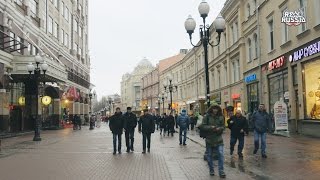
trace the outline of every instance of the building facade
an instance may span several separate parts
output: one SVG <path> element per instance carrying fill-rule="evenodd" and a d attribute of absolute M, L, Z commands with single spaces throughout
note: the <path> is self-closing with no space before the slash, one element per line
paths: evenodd
<path fill-rule="evenodd" d="M 134 69 L 132 73 L 127 73 L 123 75 L 121 83 L 121 105 L 122 103 L 121 109 L 124 110 L 128 107 L 132 107 L 133 112 L 134 111 L 141 111 L 143 107 L 142 108 L 143 104 L 141 102 L 142 97 L 141 99 L 142 94 L 141 92 L 142 86 L 141 81 L 142 77 L 151 72 L 155 68 L 149 60 L 145 59 L 142 59 Z"/>
<path fill-rule="evenodd" d="M 71 119 L 76 113 L 82 116 L 87 116 L 89 112 L 90 70 L 90 58 L 88 52 L 88 0 L 50 0 L 46 1 L 36 0 L 12 0 L 12 1 L 0 1 L 0 32 L 1 36 L 0 59 L 0 74 L 1 78 L 0 87 L 0 94 L 1 98 L 0 105 L 0 127 L 1 131 L 21 131 L 33 129 L 34 123 L 30 115 L 39 114 L 42 121 L 42 127 L 60 127 L 62 117 L 69 116 Z M 26 66 L 29 63 L 35 63 L 35 57 L 38 53 L 47 64 L 49 67 L 42 81 L 47 83 L 39 87 L 39 97 L 34 97 L 34 86 L 28 82 L 28 72 Z M 33 99 L 39 99 L 43 96 L 50 96 L 52 100 L 51 103 L 45 106 Z M 34 106 L 37 102 L 39 109 L 29 108 Z"/>
<path fill-rule="evenodd" d="M 158 111 L 159 107 L 158 103 L 159 85 L 159 75 L 158 77 L 159 69 L 159 65 L 157 65 L 155 69 L 154 69 L 149 73 L 142 77 L 142 83 L 141 81 L 142 86 L 141 93 L 142 91 L 141 102 L 142 106 L 147 107 L 153 110 Z"/>

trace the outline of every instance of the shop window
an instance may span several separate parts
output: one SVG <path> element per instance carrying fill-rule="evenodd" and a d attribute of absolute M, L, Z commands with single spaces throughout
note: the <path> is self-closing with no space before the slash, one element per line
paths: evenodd
<path fill-rule="evenodd" d="M 284 95 L 288 90 L 288 75 L 287 71 L 281 71 L 283 72 L 276 73 L 269 76 L 269 109 L 272 114 L 273 112 L 273 107 L 276 102 L 280 100 L 280 98 L 283 98 L 286 104 L 288 105 L 288 100 L 284 99 Z"/>
<path fill-rule="evenodd" d="M 257 110 L 259 104 L 258 99 L 258 83 L 252 83 L 254 84 L 249 84 L 247 87 L 248 104 L 248 111 L 249 113 L 253 113 L 256 109 Z"/>
<path fill-rule="evenodd" d="M 306 106 L 306 118 L 315 119 L 319 119 L 320 121 L 320 69 L 320 62 L 313 62 L 304 65 L 304 75 L 305 87 L 305 91 L 306 97 L 305 95 L 306 102 L 305 100 Z"/>

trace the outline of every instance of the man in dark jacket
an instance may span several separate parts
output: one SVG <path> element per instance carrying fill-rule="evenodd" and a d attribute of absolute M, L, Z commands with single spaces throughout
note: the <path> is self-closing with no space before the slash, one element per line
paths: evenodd
<path fill-rule="evenodd" d="M 230 142 L 230 155 L 233 155 L 234 147 L 238 139 L 238 152 L 239 158 L 243 158 L 242 149 L 243 151 L 244 143 L 244 133 L 248 134 L 248 124 L 247 120 L 242 114 L 241 110 L 237 110 L 236 113 L 236 115 L 230 117 L 230 119 L 226 122 L 228 123 L 228 127 L 231 131 Z"/>
<path fill-rule="evenodd" d="M 152 133 L 154 133 L 155 129 L 154 117 L 150 114 L 148 113 L 148 109 L 145 109 L 144 111 L 144 115 L 141 116 L 139 121 L 139 125 L 138 130 L 139 128 L 139 133 L 143 132 L 142 133 L 143 137 L 143 152 L 141 153 L 145 154 L 146 152 L 146 145 L 148 149 L 148 152 L 150 152 L 151 136 Z"/>
<path fill-rule="evenodd" d="M 185 147 L 186 143 L 187 129 L 189 126 L 189 118 L 187 114 L 186 115 L 186 111 L 184 108 L 181 112 L 181 115 L 178 117 L 177 122 L 177 123 L 180 128 L 179 135 L 179 139 L 180 143 L 178 144 L 182 145 L 182 132 L 184 137 L 183 140 L 183 144 Z"/>
<path fill-rule="evenodd" d="M 131 151 L 129 150 L 134 151 L 134 145 L 133 147 L 134 141 L 134 132 L 137 125 L 137 118 L 135 114 L 131 112 L 131 107 L 127 107 L 127 111 L 124 115 L 124 123 L 125 135 L 126 141 L 127 153 L 128 153 Z"/>
<path fill-rule="evenodd" d="M 175 128 L 175 122 L 173 114 L 173 112 L 171 112 L 169 116 L 167 118 L 167 123 L 168 137 L 171 132 L 171 136 L 173 136 L 173 134 L 175 131 L 174 126 Z"/>
<path fill-rule="evenodd" d="M 114 115 L 110 117 L 109 127 L 113 134 L 113 150 L 114 148 L 113 154 L 116 154 L 117 149 L 116 148 L 116 143 L 118 138 L 118 151 L 120 155 L 121 153 L 121 140 L 123 131 L 124 119 L 119 107 L 117 107 Z"/>
<path fill-rule="evenodd" d="M 167 128 L 167 116 L 165 112 L 161 118 L 160 123 L 160 134 L 161 136 L 163 131 L 163 136 L 165 136 L 165 132 Z"/>
<path fill-rule="evenodd" d="M 267 158 L 266 151 L 266 132 L 267 132 L 269 128 L 270 118 L 269 114 L 265 111 L 265 107 L 264 104 L 260 104 L 259 107 L 258 111 L 255 111 L 252 116 L 251 116 L 254 127 L 254 142 L 255 148 L 253 153 L 256 154 L 259 148 L 259 139 L 261 139 L 261 153 L 263 158 Z"/>

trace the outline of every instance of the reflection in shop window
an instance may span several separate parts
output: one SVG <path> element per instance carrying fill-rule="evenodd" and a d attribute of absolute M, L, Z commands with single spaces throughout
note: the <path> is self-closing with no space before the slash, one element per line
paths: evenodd
<path fill-rule="evenodd" d="M 320 119 L 320 67 L 320 62 L 311 62 L 313 63 L 309 63 L 304 66 L 305 78 L 305 83 L 306 101 L 306 118 L 316 119 Z"/>
<path fill-rule="evenodd" d="M 288 91 L 288 75 L 287 71 L 283 71 L 278 73 L 272 74 L 269 78 L 269 112 L 272 113 L 273 113 L 273 108 L 275 103 L 281 99 L 279 98 L 284 98 L 284 94 Z M 284 99 L 285 102 L 288 106 L 288 100 Z"/>

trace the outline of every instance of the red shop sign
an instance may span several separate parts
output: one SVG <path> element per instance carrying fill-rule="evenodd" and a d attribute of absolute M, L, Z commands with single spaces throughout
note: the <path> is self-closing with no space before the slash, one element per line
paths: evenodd
<path fill-rule="evenodd" d="M 268 66 L 268 70 L 271 71 L 275 69 L 277 69 L 283 67 L 285 64 L 285 56 L 282 56 L 269 62 Z"/>
<path fill-rule="evenodd" d="M 239 99 L 240 98 L 240 94 L 232 94 L 232 99 Z"/>

